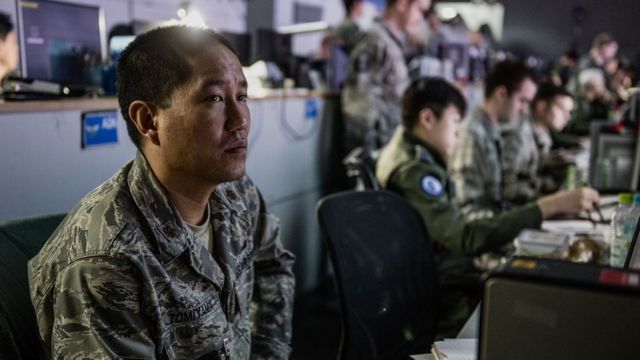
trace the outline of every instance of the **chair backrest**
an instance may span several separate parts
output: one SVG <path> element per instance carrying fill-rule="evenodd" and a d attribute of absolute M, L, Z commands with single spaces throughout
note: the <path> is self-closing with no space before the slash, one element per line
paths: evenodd
<path fill-rule="evenodd" d="M 380 190 L 381 188 L 375 175 L 375 160 L 368 151 L 360 147 L 356 147 L 344 158 L 343 163 L 346 169 L 347 175 L 350 178 L 356 178 L 356 190 Z"/>
<path fill-rule="evenodd" d="M 439 296 L 438 280 L 430 240 L 422 219 L 414 208 L 398 195 L 382 190 L 378 191 L 350 191 L 331 195 L 320 200 L 317 211 L 319 223 L 334 269 L 342 317 L 342 333 L 339 355 L 340 359 L 405 359 L 411 354 L 428 352 L 436 332 Z"/>
<path fill-rule="evenodd" d="M 53 215 L 7 222 L 0 225 L 0 359 L 44 359 L 45 357 L 41 344 L 34 310 L 30 299 L 27 272 L 27 263 L 40 249 L 64 218 L 64 214 Z"/>

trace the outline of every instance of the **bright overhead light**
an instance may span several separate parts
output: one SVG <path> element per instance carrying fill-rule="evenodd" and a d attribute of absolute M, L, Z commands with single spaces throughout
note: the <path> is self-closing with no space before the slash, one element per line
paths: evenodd
<path fill-rule="evenodd" d="M 179 8 L 177 12 L 177 16 L 181 19 L 184 18 L 187 14 L 187 13 L 186 9 L 182 8 Z"/>
<path fill-rule="evenodd" d="M 443 20 L 447 21 L 448 20 L 455 18 L 458 14 L 456 9 L 452 7 L 443 7 L 439 12 L 439 14 Z"/>
<path fill-rule="evenodd" d="M 186 16 L 185 16 L 181 19 L 181 23 L 182 23 L 188 26 L 199 27 L 204 27 L 207 25 L 198 10 L 191 9 Z"/>

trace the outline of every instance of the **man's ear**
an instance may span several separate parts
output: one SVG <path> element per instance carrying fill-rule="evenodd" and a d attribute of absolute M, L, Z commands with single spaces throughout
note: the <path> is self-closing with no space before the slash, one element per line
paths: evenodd
<path fill-rule="evenodd" d="M 158 123 L 157 125 L 158 110 L 157 106 L 146 101 L 136 100 L 129 105 L 128 113 L 130 118 L 140 133 L 141 137 L 145 138 L 154 145 L 159 145 L 160 143 L 158 132 Z"/>
<path fill-rule="evenodd" d="M 435 124 L 436 120 L 437 120 L 432 110 L 428 108 L 423 108 L 418 114 L 418 122 L 420 126 L 428 130 L 432 128 Z"/>
<path fill-rule="evenodd" d="M 494 93 L 497 100 L 505 101 L 509 96 L 507 89 L 505 86 L 497 86 Z"/>

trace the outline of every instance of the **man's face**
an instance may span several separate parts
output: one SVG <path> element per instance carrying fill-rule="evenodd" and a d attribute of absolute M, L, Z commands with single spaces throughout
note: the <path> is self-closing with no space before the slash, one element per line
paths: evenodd
<path fill-rule="evenodd" d="M 16 36 L 15 31 L 10 31 L 6 36 L 4 41 L 0 40 L 0 64 L 12 71 L 16 69 L 18 64 L 19 54 L 19 48 Z"/>
<path fill-rule="evenodd" d="M 512 96 L 506 96 L 499 112 L 499 121 L 503 123 L 509 123 L 524 115 L 528 115 L 530 104 L 534 97 L 537 89 L 536 84 L 531 79 L 527 78 L 521 82 L 521 84 L 519 88 L 510 95 Z"/>
<path fill-rule="evenodd" d="M 616 55 L 618 50 L 618 43 L 614 41 L 615 42 L 610 42 L 603 45 L 600 48 L 601 55 L 605 61 L 611 59 L 615 58 Z"/>
<path fill-rule="evenodd" d="M 401 24 L 406 32 L 414 27 L 418 22 L 424 18 L 423 13 L 428 10 L 431 4 L 431 0 L 401 0 L 398 2 L 399 8 L 399 12 L 401 15 Z"/>
<path fill-rule="evenodd" d="M 157 118 L 161 157 L 165 167 L 174 180 L 214 185 L 239 179 L 245 174 L 245 163 L 247 152 L 247 141 L 250 124 L 250 115 L 247 103 L 247 84 L 237 57 L 228 49 L 222 45 L 212 45 L 188 60 L 193 70 L 193 75 L 189 82 L 176 89 L 172 95 L 170 108 L 159 111 Z"/>
<path fill-rule="evenodd" d="M 454 105 L 448 105 L 444 110 L 440 118 L 436 119 L 433 126 L 429 131 L 429 143 L 445 158 L 451 155 L 457 143 L 459 135 L 459 128 L 462 118 L 459 110 Z"/>
<path fill-rule="evenodd" d="M 560 95 L 555 97 L 551 103 L 547 107 L 545 114 L 544 124 L 549 128 L 555 131 L 561 131 L 567 124 L 571 118 L 571 113 L 574 107 L 574 101 L 570 96 Z"/>

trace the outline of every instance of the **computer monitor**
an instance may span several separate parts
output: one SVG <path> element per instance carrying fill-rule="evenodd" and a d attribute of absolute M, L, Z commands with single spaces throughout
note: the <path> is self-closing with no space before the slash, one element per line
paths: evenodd
<path fill-rule="evenodd" d="M 632 134 L 621 134 L 614 132 L 611 124 L 605 121 L 599 122 L 594 121 L 591 125 L 590 130 L 590 138 L 589 183 L 601 192 L 613 193 L 618 192 L 628 192 L 632 187 L 631 183 L 636 139 Z"/>
<path fill-rule="evenodd" d="M 29 1 L 18 1 L 18 19 L 21 50 L 21 70 L 22 76 L 41 80 L 45 80 L 74 86 L 84 86 L 99 85 L 99 69 L 104 59 L 106 46 L 104 32 L 104 19 L 101 7 L 81 4 L 47 0 L 31 0 Z"/>
<path fill-rule="evenodd" d="M 240 33 L 222 32 L 221 34 L 233 45 L 238 55 L 239 60 L 243 66 L 249 66 L 251 63 L 250 59 L 251 39 L 250 34 L 244 33 Z"/>

